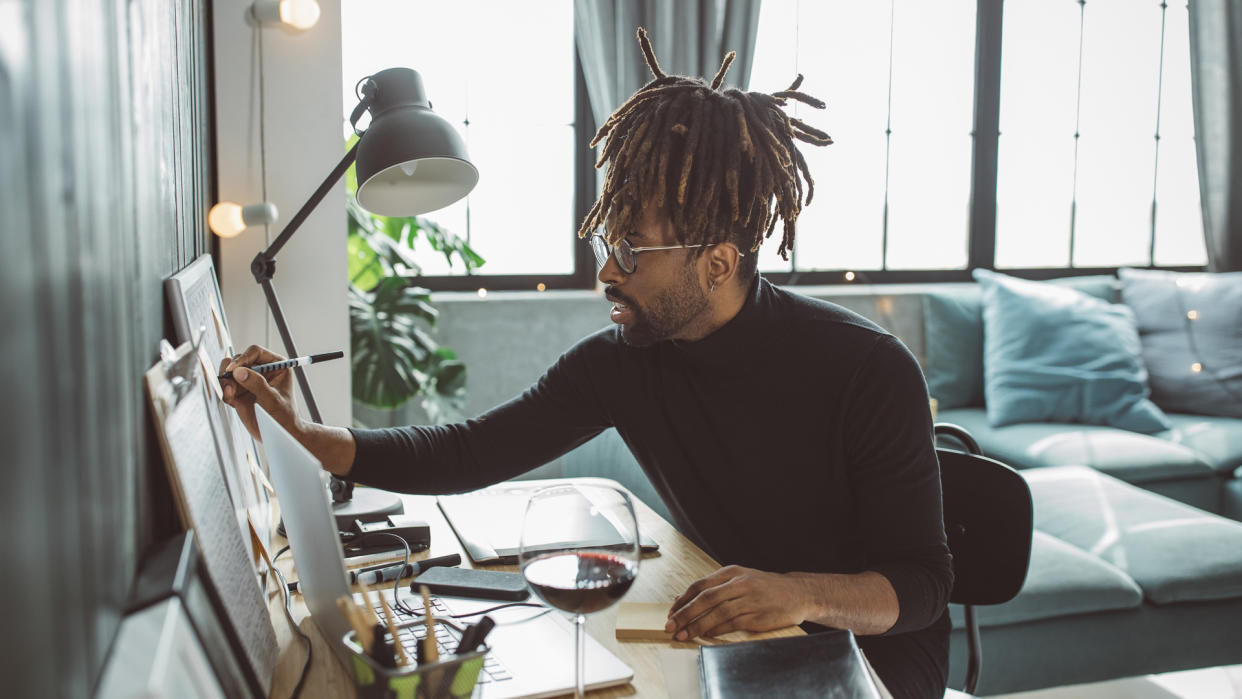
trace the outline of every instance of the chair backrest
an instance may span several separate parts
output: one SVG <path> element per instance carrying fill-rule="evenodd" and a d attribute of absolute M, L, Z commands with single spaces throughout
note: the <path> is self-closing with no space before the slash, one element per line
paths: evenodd
<path fill-rule="evenodd" d="M 950 599 L 953 603 L 973 605 L 999 604 L 1008 601 L 1017 595 L 1024 583 L 1029 565 L 1033 533 L 1033 506 L 1029 486 L 1017 472 L 1002 463 L 983 456 L 939 447 L 937 451 L 940 463 L 946 532 L 953 559 L 955 581 Z"/>

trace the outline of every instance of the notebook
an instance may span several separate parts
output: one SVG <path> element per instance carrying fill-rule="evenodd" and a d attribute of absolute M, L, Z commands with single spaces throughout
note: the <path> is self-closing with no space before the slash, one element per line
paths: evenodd
<path fill-rule="evenodd" d="M 843 629 L 801 636 L 701 647 L 699 658 L 700 682 L 703 699 L 751 699 L 759 697 L 781 697 L 785 699 L 881 699 L 881 694 L 870 674 L 852 633 Z"/>

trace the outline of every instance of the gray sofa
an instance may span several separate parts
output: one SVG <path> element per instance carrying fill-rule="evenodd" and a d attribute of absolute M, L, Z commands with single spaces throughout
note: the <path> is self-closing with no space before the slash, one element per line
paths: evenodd
<path fill-rule="evenodd" d="M 985 452 L 1021 471 L 1033 488 L 1035 529 L 1029 577 L 1019 597 L 1006 604 L 980 609 L 984 659 L 979 694 L 992 694 L 1144 674 L 1242 662 L 1242 525 L 1233 520 L 1242 519 L 1242 420 L 1171 414 L 1173 430 L 1146 436 L 1110 428 L 1072 424 L 1023 424 L 991 429 L 981 402 L 940 411 L 937 420 L 959 424 L 972 432 Z M 978 287 L 973 284 L 812 290 L 812 294 L 855 309 L 896 333 L 924 363 L 932 390 L 946 379 L 982 371 L 981 366 L 944 366 L 944 356 L 961 357 L 960 362 L 982 362 L 982 327 Z M 610 430 L 562 458 L 564 475 L 602 475 L 618 480 L 671 521 L 669 513 L 614 430 Z M 978 329 L 958 325 L 952 337 L 943 337 L 944 324 L 926 317 L 935 310 L 934 300 L 946 292 L 954 298 L 960 321 L 978 315 Z M 952 607 L 951 687 L 963 685 L 966 652 L 961 610 Z M 1117 303 L 1115 279 L 1096 277 L 1063 282 Z M 952 353 L 934 353 L 951 341 Z"/>

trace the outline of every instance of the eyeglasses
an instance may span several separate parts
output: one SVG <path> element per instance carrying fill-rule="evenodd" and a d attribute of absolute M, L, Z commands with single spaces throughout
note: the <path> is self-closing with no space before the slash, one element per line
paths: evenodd
<path fill-rule="evenodd" d="M 624 238 L 615 247 L 608 244 L 601 234 L 593 234 L 589 240 L 598 264 L 602 268 L 607 262 L 609 254 L 615 259 L 623 272 L 630 274 L 636 270 L 636 254 L 641 252 L 706 247 L 710 247 L 715 244 L 700 244 L 661 246 L 632 247 Z"/>

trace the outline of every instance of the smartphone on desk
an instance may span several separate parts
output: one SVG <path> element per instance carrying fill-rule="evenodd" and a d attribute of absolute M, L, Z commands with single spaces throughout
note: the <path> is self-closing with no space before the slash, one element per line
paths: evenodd
<path fill-rule="evenodd" d="M 420 588 L 424 586 L 433 594 L 454 597 L 462 597 L 503 601 L 521 601 L 528 598 L 529 591 L 522 573 L 451 567 L 435 567 L 427 570 L 414 579 L 411 585 L 411 592 L 417 594 Z"/>

